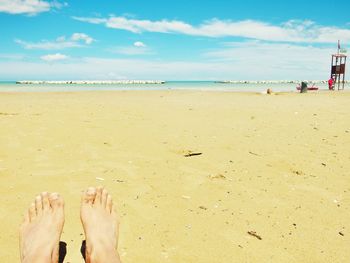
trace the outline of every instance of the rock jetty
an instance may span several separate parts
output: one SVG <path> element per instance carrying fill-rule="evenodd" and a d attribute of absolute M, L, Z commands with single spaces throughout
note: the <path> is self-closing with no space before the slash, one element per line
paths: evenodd
<path fill-rule="evenodd" d="M 166 81 L 154 80 L 95 80 L 97 81 L 89 80 L 82 80 L 74 81 L 70 80 L 62 81 L 46 81 L 42 80 L 32 81 L 22 80 L 24 81 L 16 81 L 16 84 L 90 84 L 88 85 L 95 84 L 93 85 L 100 84 L 164 84 L 165 82 Z"/>

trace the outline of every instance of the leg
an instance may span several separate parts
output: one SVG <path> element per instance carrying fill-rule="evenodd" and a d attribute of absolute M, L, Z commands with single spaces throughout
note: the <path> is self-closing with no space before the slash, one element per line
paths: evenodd
<path fill-rule="evenodd" d="M 81 219 L 85 233 L 86 243 L 86 263 L 121 263 L 117 250 L 118 240 L 118 223 L 116 214 L 112 202 L 112 198 L 105 189 L 101 187 L 97 188 L 90 187 L 82 194 L 81 209 Z"/>
<path fill-rule="evenodd" d="M 45 192 L 43 192 L 35 198 L 35 201 L 31 205 L 20 228 L 20 255 L 22 263 L 57 263 L 59 258 L 59 243 L 64 223 L 64 200 L 56 193 L 49 194 Z"/>

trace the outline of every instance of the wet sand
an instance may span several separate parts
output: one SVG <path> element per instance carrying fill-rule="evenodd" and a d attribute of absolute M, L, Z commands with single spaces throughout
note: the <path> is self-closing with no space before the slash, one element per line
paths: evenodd
<path fill-rule="evenodd" d="M 0 191 L 2 198 L 0 205 L 0 262 L 19 262 L 18 245 L 18 229 L 24 211 L 36 194 L 44 190 L 61 192 L 66 202 L 66 221 L 62 240 L 68 244 L 65 262 L 83 262 L 80 252 L 83 233 L 79 218 L 80 191 L 89 186 L 104 185 L 113 196 L 121 218 L 119 250 L 123 263 L 144 262 L 191 262 L 195 263 L 230 262 L 350 262 L 350 228 L 350 92 L 266 95 L 247 93 L 185 91 L 116 91 L 112 92 L 38 93 L 0 93 Z M 184 157 L 187 153 L 202 153 L 194 156 Z"/>

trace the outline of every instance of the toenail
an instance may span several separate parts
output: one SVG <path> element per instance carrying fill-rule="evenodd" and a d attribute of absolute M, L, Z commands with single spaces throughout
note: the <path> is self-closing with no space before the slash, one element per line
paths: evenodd
<path fill-rule="evenodd" d="M 52 193 L 50 197 L 52 198 L 50 199 L 58 199 L 59 198 L 59 194 L 57 193 Z"/>
<path fill-rule="evenodd" d="M 96 189 L 94 188 L 88 188 L 87 194 L 90 195 L 92 195 L 96 193 Z"/>

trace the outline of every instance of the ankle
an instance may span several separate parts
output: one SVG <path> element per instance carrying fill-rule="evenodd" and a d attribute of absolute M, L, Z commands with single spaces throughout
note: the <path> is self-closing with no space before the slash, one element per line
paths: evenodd
<path fill-rule="evenodd" d="M 112 263 L 120 263 L 120 260 L 119 255 L 115 247 L 109 244 L 97 243 L 99 244 L 93 244 L 87 245 L 86 250 L 86 257 L 89 258 L 91 263 L 103 263 L 107 262 Z"/>
<path fill-rule="evenodd" d="M 48 255 L 37 253 L 35 254 L 33 254 L 26 256 L 22 259 L 22 263 L 52 263 L 51 256 L 52 255 Z"/>

